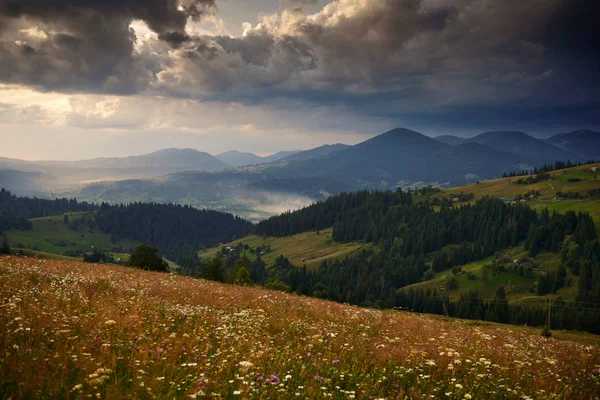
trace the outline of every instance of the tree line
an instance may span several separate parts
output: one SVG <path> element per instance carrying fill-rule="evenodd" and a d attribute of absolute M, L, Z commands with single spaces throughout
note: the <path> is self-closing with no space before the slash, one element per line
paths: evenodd
<path fill-rule="evenodd" d="M 0 231 L 13 229 L 28 230 L 32 229 L 32 223 L 28 219 L 64 214 L 62 213 L 74 212 L 91 211 L 97 209 L 97 206 L 86 202 L 79 202 L 74 199 L 68 199 L 64 198 L 51 200 L 38 198 L 17 197 L 3 187 L 0 191 Z"/>
<path fill-rule="evenodd" d="M 101 205 L 79 202 L 75 199 L 59 199 L 53 200 L 15 196 L 5 189 L 0 189 L 0 231 L 13 229 L 30 230 L 33 226 L 29 219 L 33 218 L 59 215 L 72 212 L 94 211 L 93 216 L 83 222 L 83 217 L 70 222 L 67 215 L 62 221 L 76 229 L 78 224 L 84 223 L 91 227 L 96 227 L 114 239 L 119 237 L 149 244 L 157 248 L 161 254 L 185 267 L 195 266 L 199 263 L 197 252 L 203 247 L 211 247 L 223 242 L 229 242 L 248 233 L 252 226 L 251 222 L 227 213 L 209 210 L 201 210 L 188 206 L 152 203 L 135 203 L 124 205 L 112 205 L 105 203 Z M 86 255 L 95 263 L 103 259 L 97 255 Z"/>
<path fill-rule="evenodd" d="M 197 253 L 200 248 L 217 246 L 222 242 L 229 242 L 245 235 L 253 225 L 248 221 L 230 214 L 209 210 L 200 210 L 192 207 L 172 204 L 144 203 L 133 203 L 126 205 L 111 205 L 103 203 L 95 214 L 95 223 L 100 230 L 107 234 L 130 239 L 157 247 L 161 253 L 171 260 L 185 267 L 194 266 L 199 262 Z"/>
<path fill-rule="evenodd" d="M 570 160 L 565 161 L 557 161 L 553 164 L 545 164 L 540 167 L 536 167 L 532 169 L 524 169 L 519 171 L 515 171 L 507 172 L 503 173 L 503 178 L 510 177 L 528 176 L 533 175 L 545 174 L 549 172 L 561 170 L 584 165 L 594 164 L 600 162 L 597 160 L 590 160 L 583 162 L 572 163 Z"/>

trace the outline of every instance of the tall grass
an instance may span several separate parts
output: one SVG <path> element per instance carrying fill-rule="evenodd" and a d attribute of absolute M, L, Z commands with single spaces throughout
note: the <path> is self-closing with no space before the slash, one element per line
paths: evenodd
<path fill-rule="evenodd" d="M 458 399 L 481 398 L 513 399 L 536 398 L 587 399 L 600 396 L 600 352 L 596 346 L 545 338 L 507 327 L 473 325 L 414 314 L 375 311 L 276 292 L 225 285 L 182 277 L 117 267 L 52 260 L 2 257 L 0 261 L 0 398 L 58 398 L 65 399 L 108 398 L 268 398 L 435 398 Z"/>

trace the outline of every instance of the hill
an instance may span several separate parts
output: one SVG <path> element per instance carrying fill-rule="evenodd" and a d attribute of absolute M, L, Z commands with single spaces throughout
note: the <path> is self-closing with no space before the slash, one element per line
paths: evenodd
<path fill-rule="evenodd" d="M 263 158 L 256 155 L 252 153 L 248 153 L 242 152 L 236 150 L 232 150 L 216 155 L 215 157 L 231 166 L 236 167 L 261 164 L 265 162 Z"/>
<path fill-rule="evenodd" d="M 275 162 L 290 156 L 297 153 L 302 152 L 299 150 L 293 150 L 291 151 L 282 151 L 272 154 L 273 155 L 263 157 L 264 160 L 268 163 L 270 163 Z"/>
<path fill-rule="evenodd" d="M 136 203 L 125 205 L 110 205 L 106 203 L 99 205 L 78 202 L 73 199 L 59 199 L 53 200 L 18 197 L 1 188 L 0 193 L 0 233 L 6 233 L 13 247 L 79 257 L 84 253 L 91 251 L 92 246 L 101 252 L 129 253 L 138 243 L 146 243 L 158 248 L 161 254 L 183 267 L 192 269 L 197 266 L 197 252 L 201 246 L 214 246 L 221 242 L 235 239 L 248 233 L 251 223 L 233 215 L 212 210 L 201 210 L 191 207 L 172 204 Z"/>
<path fill-rule="evenodd" d="M 120 169 L 142 169 L 146 168 L 158 171 L 165 170 L 161 174 L 177 171 L 212 171 L 230 168 L 230 165 L 219 160 L 207 153 L 192 149 L 184 149 L 168 148 L 144 155 L 119 158 L 100 158 L 80 161 L 66 162 L 41 162 L 42 165 L 50 165 L 54 164 L 71 168 Z"/>
<path fill-rule="evenodd" d="M 301 152 L 282 152 L 263 158 L 248 153 L 230 152 L 218 155 L 233 165 L 254 164 L 231 170 L 223 162 L 207 154 L 188 149 L 184 150 L 170 149 L 148 155 L 121 159 L 104 159 L 79 162 L 79 168 L 67 168 L 65 163 L 49 163 L 36 179 L 24 179 L 17 187 L 14 179 L 9 179 L 9 187 L 35 194 L 75 197 L 85 200 L 124 203 L 135 201 L 174 203 L 210 208 L 233 213 L 255 221 L 288 209 L 295 209 L 316 200 L 322 200 L 333 194 L 366 189 L 377 190 L 426 186 L 449 187 L 500 177 L 504 172 L 518 171 L 558 160 L 587 160 L 579 148 L 568 151 L 520 132 L 489 132 L 451 145 L 408 129 L 398 128 L 374 137 L 354 146 L 328 145 Z M 14 165 L 14 169 L 27 168 L 22 164 Z M 183 162 L 173 159 L 183 156 Z"/>
<path fill-rule="evenodd" d="M 280 160 L 282 161 L 289 162 L 300 161 L 304 161 L 326 156 L 339 151 L 345 150 L 351 147 L 347 145 L 338 143 L 339 144 L 328 145 L 324 145 L 310 150 L 298 152 L 291 155 L 285 157 Z"/>
<path fill-rule="evenodd" d="M 587 130 L 579 130 L 571 132 L 554 135 L 545 141 L 566 151 L 577 153 L 589 160 L 600 160 L 600 133 Z"/>
<path fill-rule="evenodd" d="M 61 196 L 72 190 L 76 190 L 92 182 L 105 181 L 113 181 L 144 178 L 146 179 L 184 171 L 216 171 L 230 169 L 231 166 L 207 153 L 191 149 L 164 149 L 159 151 L 144 155 L 126 157 L 100 158 L 77 161 L 28 161 L 8 159 L 4 158 L 0 159 L 0 186 L 21 195 Z"/>
<path fill-rule="evenodd" d="M 139 242 L 110 235 L 103 232 L 96 226 L 94 212 L 79 212 L 53 216 L 35 218 L 31 219 L 32 230 L 23 230 L 13 229 L 5 233 L 15 249 L 24 249 L 74 257 L 80 257 L 84 253 L 92 251 L 92 246 L 101 252 L 120 253 L 130 253 Z M 65 224 L 65 215 L 69 219 Z"/>
<path fill-rule="evenodd" d="M 405 398 L 430 393 L 434 396 L 447 392 L 454 398 L 520 399 L 550 396 L 586 399 L 600 396 L 597 367 L 600 362 L 597 336 L 556 332 L 555 336 L 566 340 L 541 338 L 538 330 L 451 320 L 400 312 L 370 310 L 271 291 L 227 285 L 164 274 L 104 265 L 92 267 L 79 263 L 0 256 L 0 296 L 7 300 L 0 315 L 0 325 L 8 327 L 0 332 L 0 347 L 10 355 L 0 359 L 1 392 L 13 398 L 64 398 L 68 397 L 137 398 L 193 398 L 209 396 L 252 398 L 324 398 Z M 38 359 L 52 359 L 52 363 L 40 363 Z"/>
<path fill-rule="evenodd" d="M 580 301 L 597 302 L 596 292 L 590 290 L 590 271 L 600 268 L 598 256 L 597 211 L 596 203 L 586 196 L 599 195 L 600 187 L 593 178 L 593 164 L 540 175 L 542 182 L 552 185 L 555 179 L 569 197 L 581 196 L 577 207 L 568 210 L 568 200 L 560 198 L 552 207 L 546 206 L 531 209 L 527 203 L 540 204 L 542 193 L 529 189 L 508 198 L 499 199 L 498 191 L 491 197 L 463 195 L 470 186 L 448 191 L 427 188 L 413 193 L 397 192 L 376 193 L 364 192 L 338 195 L 295 212 L 288 213 L 260 222 L 253 231 L 260 237 L 245 238 L 225 246 L 227 251 L 211 250 L 206 255 L 223 257 L 226 268 L 231 269 L 237 259 L 249 265 L 251 278 L 257 283 L 282 282 L 295 292 L 353 304 L 383 307 L 406 304 L 419 311 L 457 313 L 466 318 L 473 318 L 476 314 L 465 314 L 461 309 L 462 296 L 476 290 L 479 301 L 485 301 L 481 309 L 490 311 L 476 317 L 537 325 L 543 322 L 543 314 L 522 308 L 524 303 L 537 305 L 549 298 L 558 303 L 566 301 L 569 307 L 581 307 Z M 310 273 L 300 268 L 318 246 L 315 231 L 331 228 L 332 246 L 369 244 L 338 258 L 331 249 L 316 263 L 311 263 Z M 306 242 L 301 252 L 295 252 L 293 247 L 265 252 L 266 244 L 287 240 L 291 243 L 304 237 L 313 239 Z M 438 292 L 401 292 L 410 297 L 405 299 L 396 291 L 403 288 L 434 289 Z M 495 279 L 484 278 L 480 268 L 488 262 Z M 505 301 L 507 308 L 501 318 L 494 310 L 499 301 Z M 528 185 L 515 182 L 526 178 L 514 177 L 510 185 L 525 189 Z M 566 255 L 570 247 L 575 248 L 576 259 Z M 449 302 L 443 309 L 439 299 L 445 296 Z M 572 322 L 554 321 L 565 328 Z M 488 186 L 488 182 L 471 185 L 476 188 Z M 591 269 L 582 276 L 582 265 Z M 456 146 L 480 146 L 475 143 Z M 551 212 L 562 208 L 562 214 Z M 413 303 L 422 297 L 424 303 Z M 597 329 L 588 324 L 584 329 Z M 572 192 L 578 185 L 580 192 Z"/>
<path fill-rule="evenodd" d="M 516 131 L 498 131 L 496 132 L 486 132 L 466 140 L 466 142 L 484 145 L 513 155 L 524 156 L 531 160 L 535 160 L 536 165 L 543 163 L 552 163 L 556 161 L 564 161 L 568 160 L 577 161 L 584 161 L 582 155 L 568 152 L 548 143 L 530 136 L 522 132 Z"/>
<path fill-rule="evenodd" d="M 305 265 L 309 268 L 316 268 L 325 260 L 334 260 L 344 258 L 362 249 L 368 249 L 369 245 L 359 242 L 342 243 L 334 241 L 331 236 L 332 229 L 326 229 L 320 232 L 312 231 L 285 237 L 266 237 L 255 235 L 249 235 L 230 243 L 201 252 L 200 256 L 205 259 L 213 259 L 225 247 L 235 247 L 239 245 L 249 245 L 246 253 L 251 261 L 256 259 L 256 248 L 267 248 L 270 250 L 262 256 L 262 260 L 269 265 L 274 264 L 277 257 L 284 256 L 293 264 L 299 266 Z"/>
<path fill-rule="evenodd" d="M 272 173 L 274 178 L 298 179 L 308 176 L 320 179 L 314 184 L 329 193 L 368 188 L 392 189 L 398 186 L 425 185 L 430 182 L 440 185 L 456 185 L 473 180 L 491 178 L 505 171 L 518 169 L 527 159 L 491 149 L 484 149 L 491 154 L 486 162 L 482 162 L 481 149 L 469 145 L 458 148 L 443 143 L 411 130 L 399 128 L 387 132 L 351 147 L 330 154 L 326 156 L 304 161 L 293 162 L 279 169 L 271 169 L 266 173 Z M 345 189 L 335 191 L 333 187 L 329 187 L 332 176 L 347 181 Z"/>
<path fill-rule="evenodd" d="M 468 139 L 460 137 L 459 137 L 451 135 L 442 135 L 440 136 L 434 137 L 434 139 L 446 144 L 453 145 L 455 145 L 463 143 Z"/>
<path fill-rule="evenodd" d="M 261 157 L 253 153 L 241 152 L 236 150 L 232 150 L 216 155 L 216 158 L 234 167 L 240 167 L 271 163 L 276 162 L 291 156 L 297 153 L 305 153 L 300 151 L 281 151 L 268 156 Z"/>
<path fill-rule="evenodd" d="M 588 211 L 593 219 L 600 234 L 600 203 L 597 197 L 589 197 L 588 192 L 594 190 L 600 190 L 600 163 L 580 166 L 557 171 L 548 172 L 551 179 L 543 180 L 529 184 L 518 184 L 519 177 L 511 177 L 479 182 L 474 184 L 448 189 L 437 197 L 453 197 L 461 193 L 473 193 L 475 199 L 487 196 L 500 197 L 508 199 L 533 192 L 537 192 L 533 199 L 527 199 L 528 203 L 538 210 L 546 209 L 563 213 L 569 211 Z M 569 194 L 577 194 L 577 198 L 569 198 Z M 557 197 L 558 192 L 568 197 Z M 596 172 L 592 171 L 595 167 Z"/>

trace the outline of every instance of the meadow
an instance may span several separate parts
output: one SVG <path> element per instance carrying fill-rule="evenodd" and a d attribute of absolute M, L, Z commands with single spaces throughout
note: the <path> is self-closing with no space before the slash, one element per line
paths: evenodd
<path fill-rule="evenodd" d="M 261 257 L 268 265 L 273 264 L 278 256 L 283 255 L 288 258 L 293 265 L 297 266 L 301 266 L 305 264 L 310 268 L 318 267 L 325 259 L 341 259 L 350 255 L 357 250 L 364 248 L 369 248 L 373 244 L 366 244 L 358 242 L 352 242 L 348 243 L 336 242 L 331 238 L 332 228 L 328 228 L 317 233 L 313 231 L 307 232 L 285 237 L 263 237 L 256 235 L 250 235 L 227 244 L 225 246 L 234 246 L 241 243 L 246 244 L 251 248 L 267 245 L 271 247 L 271 252 L 265 254 Z M 206 259 L 210 259 L 215 257 L 222 247 L 208 249 L 199 253 L 200 257 Z M 249 251 L 247 255 L 252 261 L 254 257 Z"/>
<path fill-rule="evenodd" d="M 499 253 L 508 260 L 520 260 L 527 259 L 533 262 L 536 268 L 530 277 L 521 276 L 513 270 L 507 269 L 497 273 L 489 272 L 486 280 L 482 280 L 482 266 L 490 265 L 497 259 L 493 255 L 461 266 L 461 273 L 454 275 L 457 287 L 447 291 L 444 285 L 446 279 L 453 275 L 450 269 L 435 273 L 432 279 L 404 287 L 403 290 L 413 289 L 435 289 L 441 292 L 447 292 L 450 301 L 458 301 L 460 296 L 474 290 L 478 292 L 481 298 L 492 301 L 499 286 L 503 286 L 506 291 L 507 299 L 510 304 L 545 304 L 550 299 L 554 300 L 560 297 L 566 301 L 576 301 L 578 282 L 579 277 L 567 270 L 567 284 L 555 293 L 541 296 L 536 294 L 534 290 L 541 274 L 558 269 L 560 262 L 560 254 L 544 251 L 540 252 L 536 257 L 529 257 L 529 253 L 521 246 L 509 248 Z M 467 278 L 469 273 L 473 275 L 474 279 Z"/>
<path fill-rule="evenodd" d="M 600 189 L 600 164 L 592 164 L 550 172 L 551 179 L 531 184 L 516 184 L 516 181 L 523 177 L 511 177 L 485 181 L 442 191 L 441 197 L 451 197 L 460 193 L 474 193 L 473 202 L 484 196 L 501 197 L 508 199 L 519 195 L 523 195 L 533 190 L 539 192 L 539 196 L 528 203 L 537 210 L 548 208 L 549 212 L 557 211 L 563 213 L 567 211 L 578 212 L 582 211 L 589 212 L 596 225 L 598 234 L 600 235 L 600 200 L 590 198 L 577 200 L 557 198 L 556 193 L 560 191 L 564 193 L 569 192 L 575 192 L 586 195 L 589 190 Z M 598 168 L 598 172 L 590 171 L 593 167 Z"/>
<path fill-rule="evenodd" d="M 51 216 L 31 219 L 33 230 L 11 230 L 6 233 L 14 248 L 19 248 L 33 250 L 38 252 L 58 254 L 63 255 L 68 252 L 75 252 L 84 253 L 92 250 L 92 246 L 101 251 L 108 251 L 115 247 L 121 247 L 126 250 L 133 249 L 138 243 L 131 240 L 119 238 L 112 238 L 88 223 L 74 224 L 84 217 L 88 221 L 93 219 L 93 212 L 76 212 L 55 216 Z M 63 219 L 66 214 L 70 223 L 65 223 Z"/>
<path fill-rule="evenodd" d="M 597 336 L 569 333 L 568 340 L 540 337 L 538 329 L 454 320 L 403 312 L 371 310 L 256 288 L 233 286 L 167 274 L 155 273 L 121 267 L 8 256 L 0 258 L 0 398 L 122 399 L 256 398 L 409 399 L 435 398 L 456 399 L 590 399 L 600 397 L 600 340 Z"/>

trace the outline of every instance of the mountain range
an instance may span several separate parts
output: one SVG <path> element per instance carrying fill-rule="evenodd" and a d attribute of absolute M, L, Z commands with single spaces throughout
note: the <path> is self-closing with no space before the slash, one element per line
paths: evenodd
<path fill-rule="evenodd" d="M 275 162 L 300 152 L 299 150 L 291 151 L 281 151 L 269 156 L 262 157 L 252 153 L 242 152 L 236 150 L 232 150 L 216 155 L 215 157 L 232 167 L 239 167 L 256 165 Z"/>
<path fill-rule="evenodd" d="M 148 155 L 66 162 L 49 161 L 35 162 L 0 158 L 0 185 L 18 194 L 77 197 L 81 200 L 119 202 L 143 201 L 172 202 L 229 211 L 254 219 L 304 205 L 336 193 L 365 189 L 392 189 L 398 187 L 431 185 L 445 187 L 499 177 L 505 172 L 516 171 L 562 160 L 581 161 L 600 158 L 600 133 L 582 130 L 557 135 L 545 140 L 537 139 L 522 132 L 510 131 L 486 132 L 468 139 L 449 135 L 432 138 L 411 130 L 397 128 L 353 146 L 340 144 L 328 145 L 305 151 L 281 152 L 268 157 L 260 157 L 254 154 L 232 151 L 215 156 L 192 149 L 165 149 Z"/>

